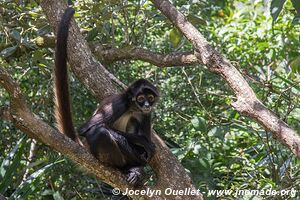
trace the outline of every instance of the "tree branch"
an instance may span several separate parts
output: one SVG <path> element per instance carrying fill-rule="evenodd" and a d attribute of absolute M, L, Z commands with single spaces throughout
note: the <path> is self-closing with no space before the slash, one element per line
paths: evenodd
<path fill-rule="evenodd" d="M 116 61 L 125 60 L 141 60 L 152 64 L 159 67 L 189 66 L 192 65 L 201 64 L 201 63 L 193 52 L 179 52 L 168 54 L 162 54 L 143 48 L 131 45 L 125 46 L 119 48 L 103 46 L 98 42 L 89 42 L 88 44 L 93 54 L 101 61 L 105 63 L 111 63 Z M 35 39 L 37 45 L 42 48 L 49 47 L 53 48 L 55 45 L 55 38 L 52 36 L 46 36 L 42 37 L 39 37 Z"/>
<path fill-rule="evenodd" d="M 196 56 L 191 52 L 185 52 L 166 54 L 166 55 L 158 53 L 142 48 L 134 46 L 127 46 L 120 48 L 109 47 L 109 48 L 102 47 L 99 43 L 94 42 L 89 44 L 91 49 L 95 56 L 108 63 L 120 60 L 126 60 L 130 59 L 137 60 L 141 60 L 152 64 L 161 67 L 184 66 L 190 65 L 201 64 L 200 63 Z"/>
<path fill-rule="evenodd" d="M 203 63 L 208 66 L 208 69 L 213 72 L 217 73 L 222 76 L 236 95 L 237 99 L 232 105 L 237 111 L 246 116 L 253 118 L 267 130 L 273 133 L 273 136 L 286 146 L 300 159 L 300 136 L 291 128 L 271 111 L 266 108 L 258 99 L 250 86 L 236 68 L 226 59 L 210 46 L 206 40 L 201 34 L 191 23 L 187 21 L 186 17 L 181 13 L 167 0 L 151 0 L 156 7 L 177 27 L 194 46 L 197 53 L 197 58 Z"/>

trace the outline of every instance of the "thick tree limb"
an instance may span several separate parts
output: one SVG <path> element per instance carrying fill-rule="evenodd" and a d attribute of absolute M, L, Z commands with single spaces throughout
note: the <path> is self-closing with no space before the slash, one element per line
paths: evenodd
<path fill-rule="evenodd" d="M 168 54 L 162 54 L 143 48 L 131 45 L 125 46 L 119 48 L 111 47 L 105 47 L 98 43 L 100 42 L 89 42 L 88 44 L 93 54 L 101 61 L 105 63 L 111 63 L 116 61 L 125 60 L 141 60 L 152 64 L 161 67 L 187 66 L 198 64 L 202 64 L 201 63 L 193 52 L 179 52 Z M 53 48 L 55 45 L 55 38 L 52 36 L 46 36 L 42 37 L 39 37 L 35 39 L 37 45 L 44 48 L 49 47 Z"/>
<path fill-rule="evenodd" d="M 177 10 L 168 0 L 151 0 L 156 7 L 177 27 L 194 46 L 196 51 L 198 52 L 197 56 L 200 61 L 207 65 L 209 70 L 217 73 L 222 76 L 236 95 L 237 99 L 232 105 L 237 111 L 246 116 L 253 118 L 267 130 L 273 133 L 273 136 L 286 146 L 300 159 L 300 136 L 291 128 L 271 111 L 266 108 L 257 98 L 253 91 L 246 81 L 235 67 L 208 44 L 206 40 L 196 28 L 189 22 L 187 20 L 184 15 Z"/>

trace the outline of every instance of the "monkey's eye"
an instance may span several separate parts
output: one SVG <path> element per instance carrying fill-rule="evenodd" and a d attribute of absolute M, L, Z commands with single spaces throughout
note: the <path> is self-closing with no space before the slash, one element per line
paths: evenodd
<path fill-rule="evenodd" d="M 148 95 L 148 100 L 149 102 L 153 102 L 155 99 L 156 98 L 152 95 Z"/>
<path fill-rule="evenodd" d="M 140 102 L 144 102 L 145 98 L 143 95 L 141 95 L 137 97 L 137 101 Z"/>

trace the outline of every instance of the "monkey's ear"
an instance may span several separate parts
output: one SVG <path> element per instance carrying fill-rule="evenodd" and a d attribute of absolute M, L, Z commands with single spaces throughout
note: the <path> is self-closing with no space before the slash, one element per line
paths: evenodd
<path fill-rule="evenodd" d="M 132 85 L 127 89 L 126 94 L 127 98 L 131 100 L 137 96 L 138 90 L 137 88 L 136 88 Z"/>
<path fill-rule="evenodd" d="M 160 97 L 160 92 L 158 88 L 156 86 L 154 91 L 153 89 L 154 94 L 158 97 Z"/>
<path fill-rule="evenodd" d="M 131 98 L 135 96 L 134 95 L 131 87 L 130 87 L 126 90 L 125 94 L 126 93 L 127 98 Z"/>
<path fill-rule="evenodd" d="M 136 101 L 136 96 L 135 96 L 131 98 L 131 101 L 134 102 Z"/>
<path fill-rule="evenodd" d="M 161 96 L 160 95 L 159 89 L 155 86 L 151 84 L 152 85 L 145 86 L 145 89 L 151 92 L 157 97 Z"/>

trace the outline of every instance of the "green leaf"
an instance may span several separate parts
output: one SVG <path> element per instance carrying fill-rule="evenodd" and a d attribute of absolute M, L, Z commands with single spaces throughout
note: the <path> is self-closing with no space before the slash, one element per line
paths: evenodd
<path fill-rule="evenodd" d="M 59 160 L 59 161 L 49 164 L 31 174 L 22 184 L 18 186 L 14 192 L 10 197 L 9 200 L 19 199 L 23 199 L 29 195 L 29 194 L 33 194 L 39 189 L 38 185 L 40 184 L 39 177 L 46 172 L 46 170 L 53 166 L 54 165 L 62 162 L 65 160 Z"/>
<path fill-rule="evenodd" d="M 21 41 L 21 37 L 20 32 L 16 31 L 18 30 L 13 30 L 10 34 L 11 37 L 15 40 L 19 42 Z"/>
<path fill-rule="evenodd" d="M 281 11 L 286 0 L 272 0 L 270 9 L 272 18 L 273 18 L 273 21 L 276 21 Z"/>
<path fill-rule="evenodd" d="M 47 34 L 51 32 L 51 29 L 49 25 L 46 25 L 37 30 L 37 35 L 42 36 Z"/>
<path fill-rule="evenodd" d="M 14 47 L 9 47 L 1 51 L 0 55 L 4 57 L 4 58 L 8 58 L 10 56 L 17 50 L 17 46 L 12 46 Z"/>
<path fill-rule="evenodd" d="M 17 142 L 17 143 L 13 149 L 8 155 L 2 162 L 0 168 L 0 193 L 2 193 L 3 194 L 7 189 L 9 187 L 13 180 L 12 178 L 15 172 L 20 164 L 23 151 L 24 147 L 23 143 L 24 137 Z"/>
<path fill-rule="evenodd" d="M 257 47 L 260 51 L 264 50 L 269 47 L 269 43 L 267 42 L 259 42 L 258 44 L 257 42 Z"/>
<path fill-rule="evenodd" d="M 196 128 L 200 127 L 199 126 L 199 119 L 196 117 L 194 117 L 191 121 L 192 125 Z"/>
<path fill-rule="evenodd" d="M 212 137 L 216 136 L 218 132 L 218 128 L 216 127 L 214 127 L 210 130 L 209 131 L 207 135 L 211 137 Z"/>
<path fill-rule="evenodd" d="M 191 121 L 192 124 L 196 129 L 202 131 L 200 132 L 205 132 L 207 131 L 206 122 L 204 118 L 200 117 L 198 117 L 194 116 L 194 117 Z"/>
<path fill-rule="evenodd" d="M 293 72 L 296 73 L 300 74 L 300 56 L 296 57 L 292 62 L 291 60 L 290 66 Z"/>
<path fill-rule="evenodd" d="M 180 32 L 175 28 L 171 30 L 169 36 L 169 38 L 174 49 L 175 48 L 179 45 L 179 44 L 181 40 L 182 36 Z"/>
<path fill-rule="evenodd" d="M 53 199 L 56 200 L 64 200 L 64 199 L 57 190 L 53 195 Z"/>
<path fill-rule="evenodd" d="M 97 27 L 94 28 L 88 32 L 86 39 L 88 42 L 93 40 L 98 34 L 98 32 L 99 32 Z"/>
<path fill-rule="evenodd" d="M 296 9 L 297 15 L 299 18 L 300 14 L 300 1 L 298 0 L 291 0 L 292 3 L 294 8 Z"/>
<path fill-rule="evenodd" d="M 192 23 L 192 24 L 196 26 L 199 25 L 205 25 L 206 23 L 206 21 L 202 19 L 195 15 L 191 14 L 190 13 L 187 17 L 188 21 Z"/>
<path fill-rule="evenodd" d="M 295 83 L 281 76 L 277 73 L 273 74 L 278 78 L 280 79 L 289 85 L 293 87 L 299 91 L 300 91 L 300 86 L 296 85 L 295 84 Z"/>

